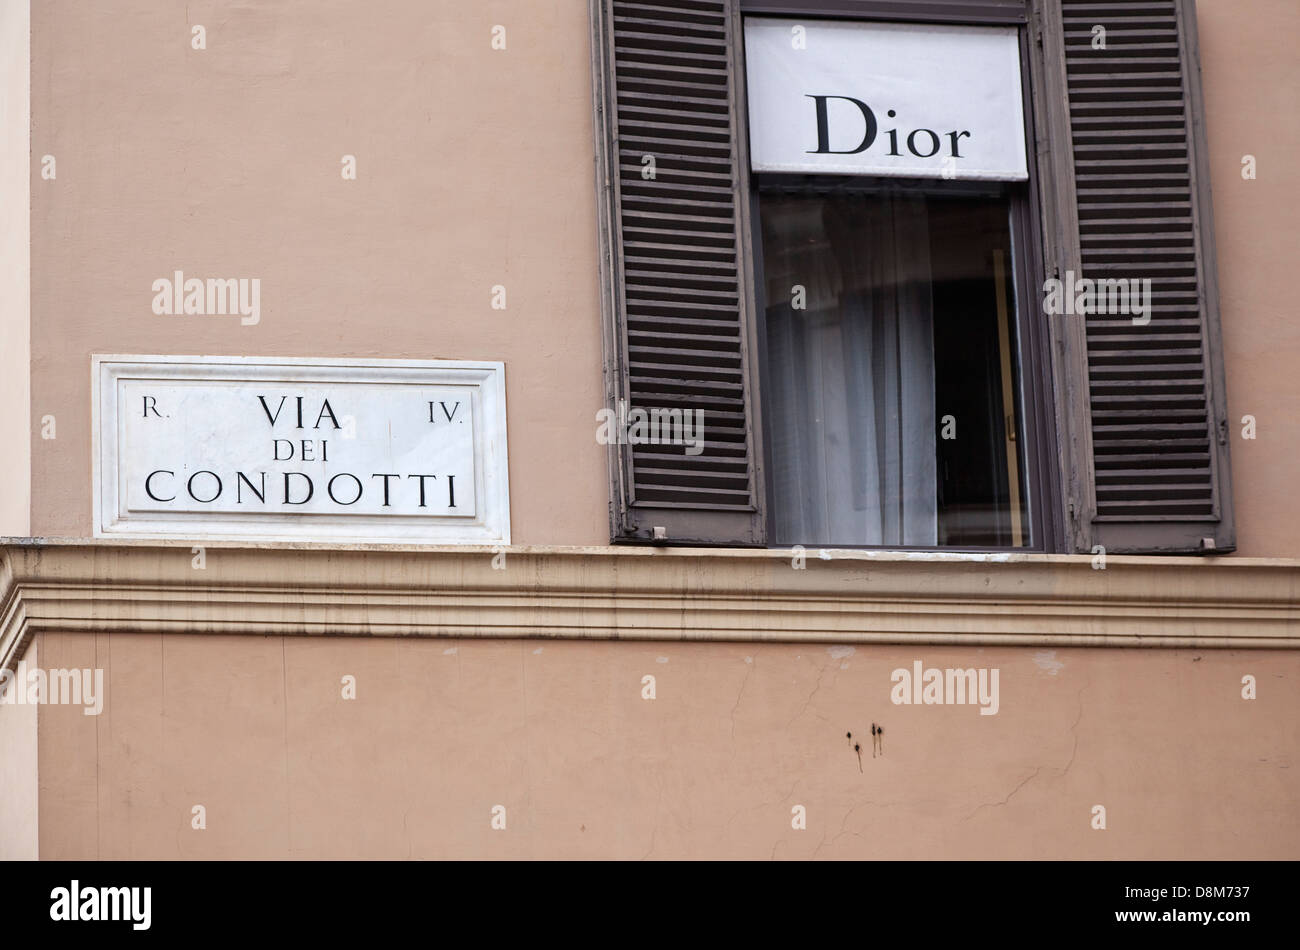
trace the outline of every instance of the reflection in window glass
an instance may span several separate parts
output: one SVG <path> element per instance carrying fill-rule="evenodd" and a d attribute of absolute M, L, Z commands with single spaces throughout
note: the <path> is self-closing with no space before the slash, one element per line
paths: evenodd
<path fill-rule="evenodd" d="M 1024 441 L 1020 430 L 1009 205 L 1004 198 L 939 197 L 916 194 L 765 194 L 761 201 L 769 381 L 764 405 L 771 437 L 774 535 L 777 544 L 1010 547 L 1031 544 L 1024 473 Z"/>

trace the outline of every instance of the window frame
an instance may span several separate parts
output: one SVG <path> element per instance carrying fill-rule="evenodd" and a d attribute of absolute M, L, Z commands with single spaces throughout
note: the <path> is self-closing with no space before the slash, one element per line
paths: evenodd
<path fill-rule="evenodd" d="M 850 176 L 751 172 L 749 165 L 749 117 L 743 23 L 746 17 L 808 16 L 822 19 L 1004 26 L 1017 25 L 1022 91 L 1022 117 L 1029 156 L 1027 182 L 996 190 L 1009 193 L 1012 241 L 1019 252 L 1013 260 L 1019 386 L 1017 394 L 1024 436 L 1031 444 L 1025 456 L 1032 544 L 1021 546 L 964 546 L 834 545 L 844 549 L 969 553 L 1061 553 L 1067 550 L 1067 529 L 1062 501 L 1062 464 L 1057 439 L 1058 407 L 1052 369 L 1052 327 L 1041 316 L 1040 302 L 1045 274 L 1044 235 L 1035 125 L 1035 99 L 1027 5 L 953 2 L 949 0 L 740 0 L 734 57 L 742 189 L 749 197 L 740 206 L 749 219 L 741 224 L 748 260 L 751 351 L 756 357 L 756 403 L 771 392 L 766 335 L 766 306 L 759 210 L 762 193 L 777 190 L 811 191 L 814 187 L 861 192 L 884 188 L 950 194 L 990 194 L 990 183 Z M 772 432 L 762 409 L 756 463 L 764 472 L 764 508 L 769 548 L 787 547 L 771 540 L 771 519 L 775 501 L 771 477 Z"/>

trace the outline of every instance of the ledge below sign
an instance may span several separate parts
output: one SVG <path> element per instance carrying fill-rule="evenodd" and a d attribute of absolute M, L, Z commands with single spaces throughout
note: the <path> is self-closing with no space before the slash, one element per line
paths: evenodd
<path fill-rule="evenodd" d="M 510 543 L 504 368 L 501 362 L 293 359 L 240 357 L 103 356 L 93 356 L 95 533 L 97 537 L 335 541 L 386 543 Z"/>

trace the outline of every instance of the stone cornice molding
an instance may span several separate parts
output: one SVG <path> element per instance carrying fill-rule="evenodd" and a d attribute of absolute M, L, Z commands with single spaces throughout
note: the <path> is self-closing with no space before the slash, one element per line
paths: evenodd
<path fill-rule="evenodd" d="M 1105 570 L 1094 570 L 1089 556 L 1018 554 L 943 554 L 837 550 L 807 550 L 803 569 L 794 569 L 791 550 L 519 546 L 506 547 L 207 543 L 203 547 L 204 569 L 195 569 L 192 542 L 0 538 L 0 666 L 14 666 L 32 635 L 42 631 L 337 636 L 485 637 L 1059 646 L 1133 646 L 1216 648 L 1297 648 L 1300 644 L 1300 559 L 1108 557 Z"/>

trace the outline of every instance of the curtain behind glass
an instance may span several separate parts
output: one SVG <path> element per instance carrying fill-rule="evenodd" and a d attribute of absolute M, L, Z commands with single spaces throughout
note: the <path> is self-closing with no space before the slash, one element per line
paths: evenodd
<path fill-rule="evenodd" d="M 855 196 L 801 196 L 766 199 L 762 205 L 765 274 L 768 291 L 767 330 L 771 397 L 765 403 L 772 434 L 775 541 L 790 544 L 936 545 L 937 541 L 934 354 L 928 222 L 925 197 Z M 797 285 L 805 288 L 806 310 L 793 307 Z"/>

